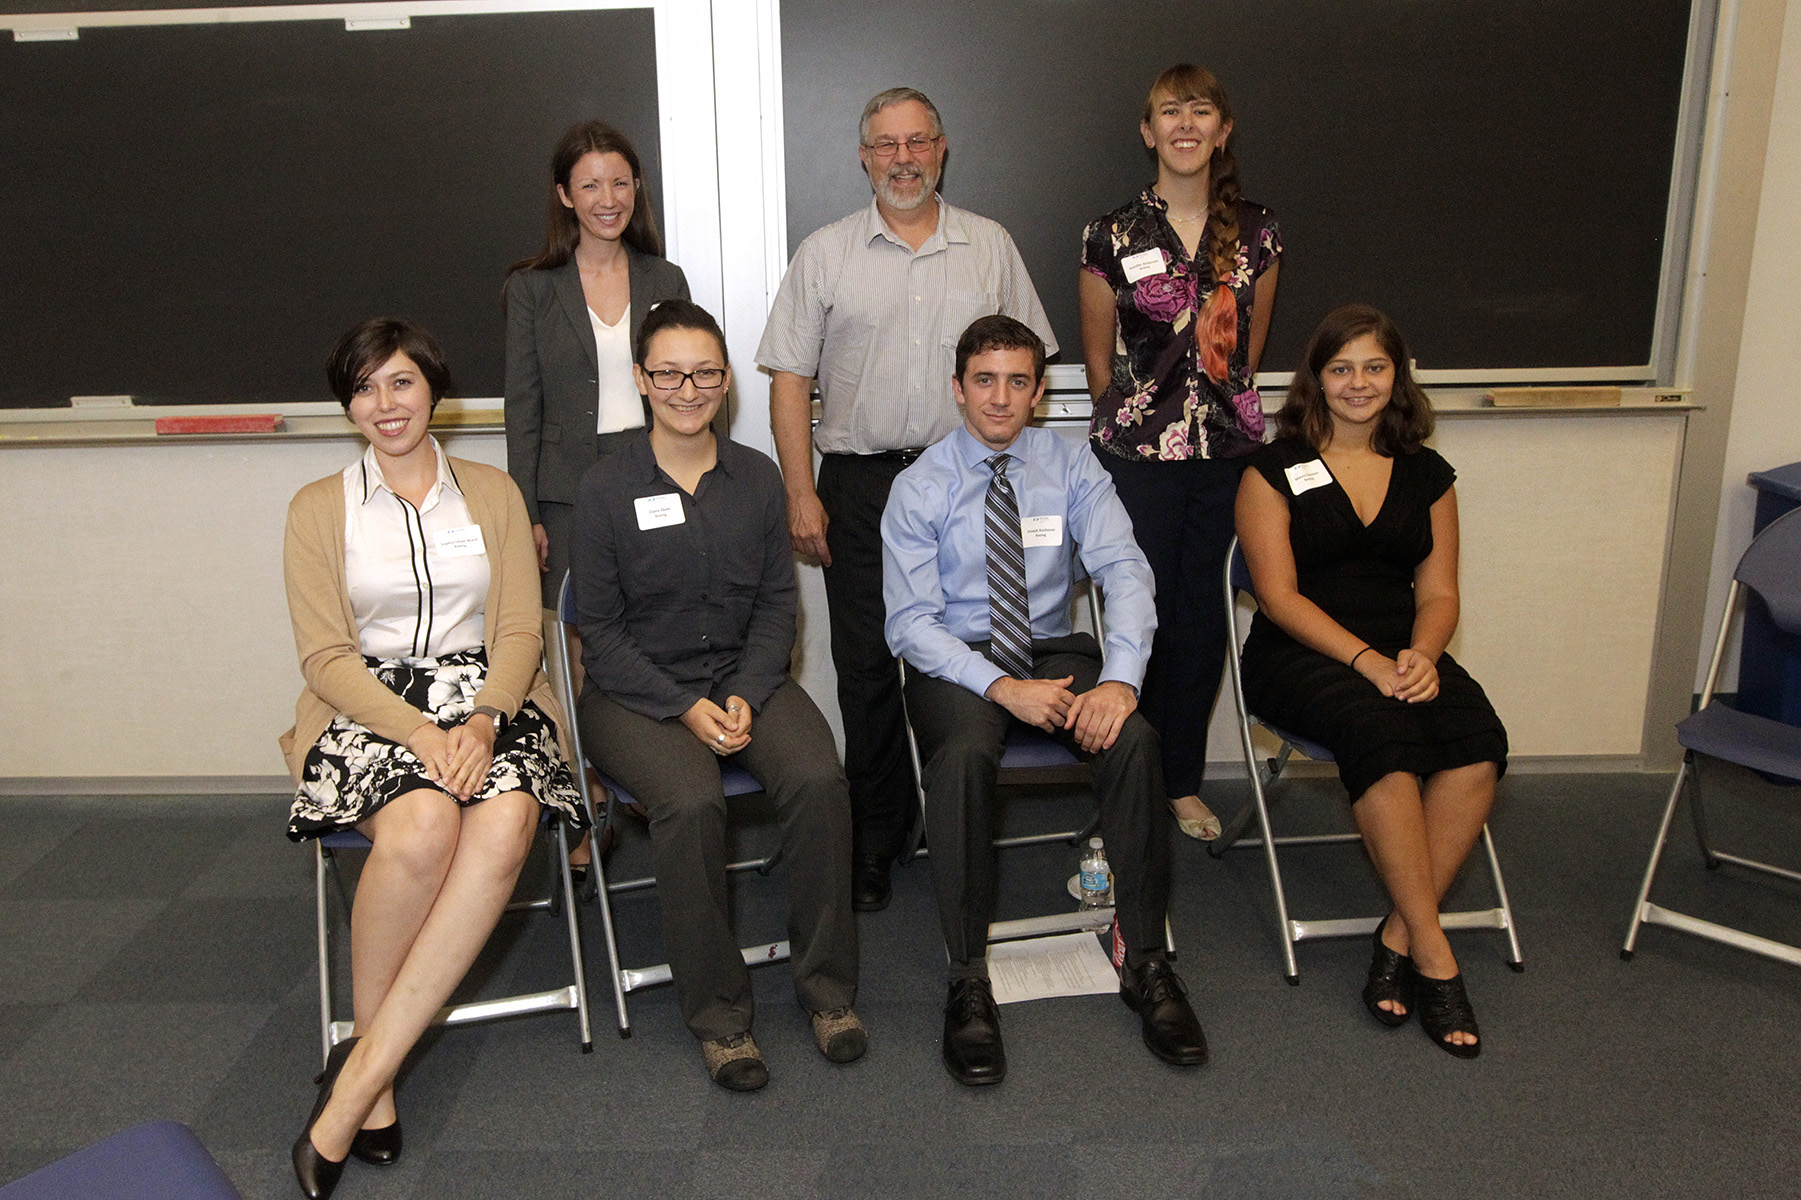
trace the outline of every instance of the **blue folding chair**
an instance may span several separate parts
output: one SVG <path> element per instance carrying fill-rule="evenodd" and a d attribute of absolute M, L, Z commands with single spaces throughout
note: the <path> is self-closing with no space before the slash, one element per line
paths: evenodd
<path fill-rule="evenodd" d="M 636 802 L 629 792 L 594 765 L 604 793 L 597 806 L 585 767 L 590 762 L 581 742 L 570 640 L 576 632 L 572 579 L 566 574 L 560 586 L 555 636 L 547 631 L 546 644 L 552 679 L 570 719 L 570 734 L 578 764 L 575 769 L 578 787 L 593 819 L 591 859 L 583 899 L 599 902 L 620 1038 L 632 1035 L 626 999 L 628 992 L 670 983 L 673 977 L 668 963 L 626 968 L 621 963 L 611 902 L 613 895 L 655 888 L 655 876 L 608 882 L 599 851 L 603 834 L 618 818 L 619 806 Z M 762 792 L 762 786 L 748 771 L 728 763 L 719 764 L 724 794 L 728 799 Z M 740 949 L 747 967 L 789 960 L 790 944 L 785 940 Z M 779 849 L 764 857 L 731 863 L 727 872 L 753 871 L 767 877 L 781 859 Z"/>
<path fill-rule="evenodd" d="M 1303 940 L 1338 937 L 1370 937 L 1384 916 L 1298 920 L 1290 917 L 1276 847 L 1361 843 L 1361 835 L 1355 832 L 1272 836 L 1267 791 L 1281 775 L 1294 752 L 1316 762 L 1333 763 L 1330 750 L 1259 720 L 1246 705 L 1241 670 L 1242 639 L 1237 603 L 1240 593 L 1256 602 L 1250 574 L 1237 540 L 1233 539 L 1224 574 L 1224 599 L 1229 637 L 1228 663 L 1236 717 L 1246 771 L 1252 787 L 1252 799 L 1224 828 L 1207 849 L 1216 858 L 1235 848 L 1263 848 L 1271 882 L 1282 943 L 1285 979 L 1292 985 L 1300 984 L 1295 948 Z M 1524 966 L 1508 896 L 1491 835 L 1485 823 L 1481 836 L 1497 899 L 1496 908 L 1439 914 L 1444 929 L 1496 928 L 1506 932 L 1510 967 L 1518 973 Z M 1250 731 L 1259 723 L 1280 742 L 1276 757 L 1260 761 Z M 1255 818 L 1261 836 L 1242 836 Z"/>
<path fill-rule="evenodd" d="M 1783 783 L 1801 783 L 1801 728 L 1781 721 L 1736 710 L 1713 698 L 1738 603 L 1747 588 L 1766 608 L 1774 626 L 1791 637 L 1801 635 L 1801 509 L 1774 520 L 1751 542 L 1735 569 L 1697 712 L 1676 725 L 1678 740 L 1686 752 L 1667 801 L 1620 955 L 1630 961 L 1642 923 L 1660 925 L 1801 966 L 1801 948 L 1671 910 L 1651 902 L 1649 897 L 1677 804 L 1686 784 L 1695 832 L 1707 870 L 1715 870 L 1726 863 L 1801 883 L 1801 872 L 1713 849 L 1709 844 L 1699 778 L 1701 758 L 1717 759 L 1747 767 Z"/>
<path fill-rule="evenodd" d="M 445 1006 L 434 1018 L 434 1024 L 450 1026 L 537 1013 L 574 1010 L 577 1014 L 582 1053 L 593 1051 L 586 985 L 586 969 L 570 866 L 565 821 L 554 809 L 544 807 L 541 816 L 552 882 L 550 893 L 542 898 L 511 901 L 506 912 L 544 912 L 564 918 L 573 969 L 571 982 L 558 988 Z M 372 842 L 352 828 L 315 838 L 316 925 L 319 964 L 322 1053 L 328 1060 L 331 1047 L 352 1034 L 355 1021 L 334 1019 L 332 926 L 327 891 L 338 892 L 347 921 L 352 899 L 339 869 L 338 855 L 346 851 L 369 851 Z M 561 643 L 561 624 L 547 617 L 545 624 L 546 666 L 554 681 L 557 671 L 549 652 L 553 638 Z M 575 733 L 573 708 L 566 709 L 572 741 Z M 578 764 L 571 765 L 579 784 L 583 774 Z M 327 889 L 328 877 L 335 887 Z"/>

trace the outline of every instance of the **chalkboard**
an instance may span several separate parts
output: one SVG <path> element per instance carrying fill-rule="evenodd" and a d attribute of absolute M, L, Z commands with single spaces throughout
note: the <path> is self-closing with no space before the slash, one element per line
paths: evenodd
<path fill-rule="evenodd" d="M 1194 60 L 1221 76 L 1237 113 L 1234 141 L 1245 196 L 1275 210 L 1285 242 L 1276 314 L 1262 370 L 1291 371 L 1316 320 L 1335 304 L 1358 299 L 1385 307 L 1400 323 L 1422 368 L 1467 370 L 1635 367 L 1650 363 L 1690 17 L 1690 0 L 1172 0 L 861 0 L 782 0 L 782 35 L 788 219 L 791 250 L 812 230 L 869 202 L 870 192 L 855 155 L 856 121 L 867 98 L 886 86 L 913 85 L 930 95 L 944 116 L 950 148 L 942 191 L 951 202 L 1002 222 L 1021 248 L 1069 363 L 1081 362 L 1075 279 L 1083 224 L 1125 202 L 1156 176 L 1137 129 L 1148 85 L 1166 65 Z"/>
<path fill-rule="evenodd" d="M 360 318 L 388 312 L 418 318 L 443 341 L 460 396 L 501 395 L 504 321 L 499 299 L 506 266 L 540 248 L 550 149 L 567 124 L 597 116 L 620 127 L 640 151 L 650 202 L 661 208 L 653 18 L 649 8 L 412 18 L 411 29 L 347 33 L 343 20 L 83 29 L 77 42 L 0 43 L 0 367 L 0 407 L 61 406 L 73 395 L 130 393 L 144 403 L 329 401 L 321 363 L 334 338 Z"/>

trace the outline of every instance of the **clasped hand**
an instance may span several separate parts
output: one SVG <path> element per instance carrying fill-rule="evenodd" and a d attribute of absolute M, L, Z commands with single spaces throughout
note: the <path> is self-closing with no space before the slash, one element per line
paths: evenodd
<path fill-rule="evenodd" d="M 1136 694 L 1124 682 L 1108 681 L 1078 695 L 1067 690 L 1074 676 L 1056 680 L 999 678 L 984 693 L 1019 720 L 1050 733 L 1059 728 L 1072 731 L 1078 745 L 1087 753 L 1097 753 L 1113 745 L 1126 718 L 1137 708 Z"/>
<path fill-rule="evenodd" d="M 1392 660 L 1374 649 L 1357 658 L 1355 669 L 1374 684 L 1383 695 L 1411 703 L 1425 702 L 1435 698 L 1439 690 L 1439 677 L 1435 662 L 1426 655 L 1411 648 L 1404 648 Z"/>
<path fill-rule="evenodd" d="M 753 713 L 747 702 L 735 695 L 728 698 L 724 709 L 706 698 L 699 699 L 680 718 L 691 733 L 717 755 L 723 757 L 741 750 L 749 744 Z"/>
<path fill-rule="evenodd" d="M 448 794 L 460 801 L 467 801 L 481 785 L 491 764 L 496 732 L 492 719 L 486 713 L 477 713 L 447 730 L 429 721 L 421 725 L 408 737 L 407 746 L 423 765 L 427 776 Z"/>

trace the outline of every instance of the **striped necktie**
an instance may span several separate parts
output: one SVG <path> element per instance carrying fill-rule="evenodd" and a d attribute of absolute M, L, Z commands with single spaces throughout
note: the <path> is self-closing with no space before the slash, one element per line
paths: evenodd
<path fill-rule="evenodd" d="M 1029 606 L 1025 578 L 1020 514 L 1014 490 L 1007 476 L 1008 454 L 1000 453 L 986 460 L 994 475 L 986 494 L 985 514 L 987 565 L 990 602 L 991 643 L 989 655 L 992 662 L 1011 677 L 1023 679 L 1032 677 L 1032 662 Z"/>

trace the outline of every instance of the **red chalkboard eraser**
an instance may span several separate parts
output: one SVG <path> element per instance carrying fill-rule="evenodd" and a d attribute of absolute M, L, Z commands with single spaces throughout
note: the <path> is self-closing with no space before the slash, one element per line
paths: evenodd
<path fill-rule="evenodd" d="M 202 416 L 167 416 L 155 418 L 155 430 L 158 435 L 176 434 L 270 433 L 282 428 L 284 418 L 280 413 Z"/>

